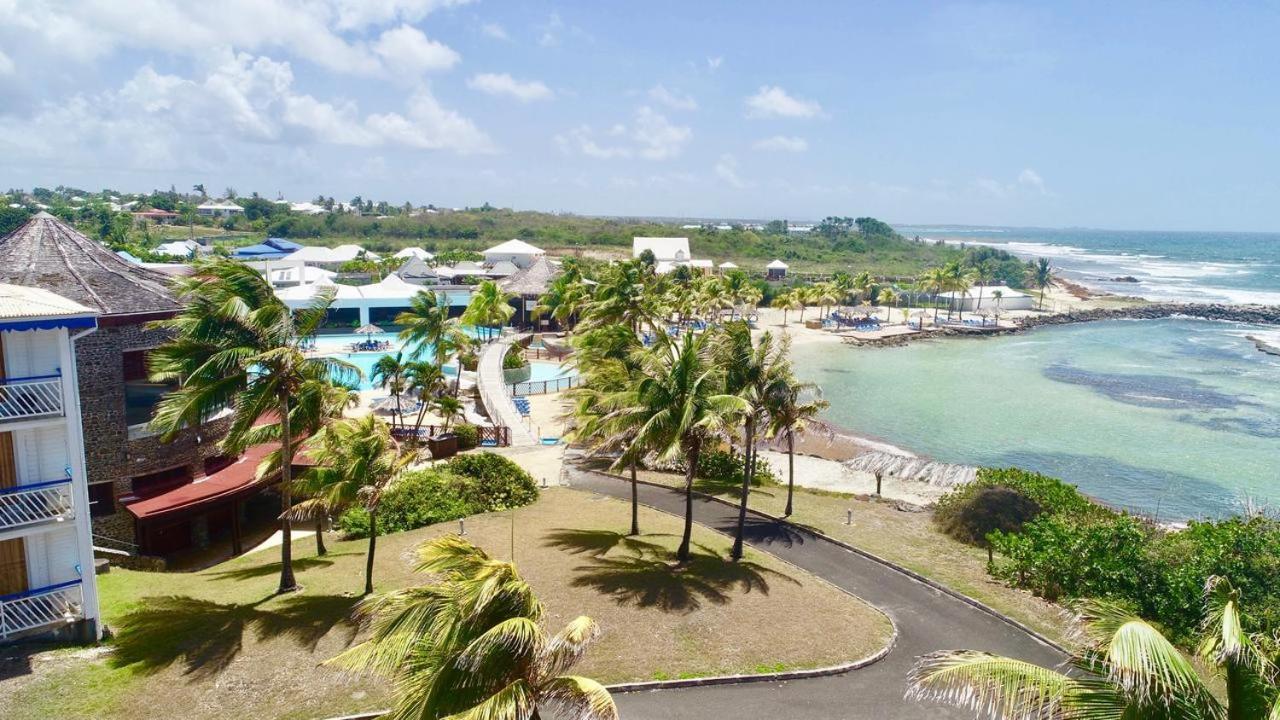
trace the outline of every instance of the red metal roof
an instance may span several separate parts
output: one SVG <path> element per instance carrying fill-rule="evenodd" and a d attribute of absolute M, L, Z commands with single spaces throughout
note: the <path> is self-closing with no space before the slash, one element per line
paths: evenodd
<path fill-rule="evenodd" d="M 163 515 L 180 514 L 189 515 L 201 513 L 216 503 L 229 501 L 248 495 L 262 486 L 274 483 L 278 478 L 274 475 L 258 480 L 256 476 L 257 467 L 266 455 L 279 447 L 273 444 L 263 444 L 248 448 L 236 462 L 204 478 L 153 497 L 127 504 L 124 508 L 139 520 L 152 519 Z M 299 452 L 293 461 L 295 466 L 312 464 L 303 452 Z"/>

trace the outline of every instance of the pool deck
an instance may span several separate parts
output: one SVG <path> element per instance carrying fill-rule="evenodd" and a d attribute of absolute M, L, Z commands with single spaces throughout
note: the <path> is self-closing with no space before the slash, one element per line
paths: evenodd
<path fill-rule="evenodd" d="M 492 421 L 497 425 L 504 425 L 510 428 L 510 441 L 512 446 L 529 446 L 538 444 L 537 440 L 517 411 L 509 395 L 503 372 L 503 360 L 509 347 L 523 336 L 514 335 L 501 338 L 483 346 L 477 368 L 477 385 L 482 402 Z"/>

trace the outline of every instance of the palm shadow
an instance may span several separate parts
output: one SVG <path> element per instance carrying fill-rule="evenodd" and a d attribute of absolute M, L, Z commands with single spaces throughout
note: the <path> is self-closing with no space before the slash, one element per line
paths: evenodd
<path fill-rule="evenodd" d="M 227 579 L 232 580 L 244 580 L 280 574 L 281 562 L 275 562 L 209 573 L 208 576 L 211 581 Z M 324 556 L 317 556 L 296 558 L 292 560 L 292 565 L 295 572 L 300 572 L 315 568 L 321 568 L 331 566 L 334 562 L 331 558 L 357 554 L 353 552 L 337 553 L 331 552 Z"/>
<path fill-rule="evenodd" d="M 337 596 L 314 596 L 298 595 L 277 609 L 264 610 L 259 607 L 270 595 L 254 603 L 226 604 L 182 596 L 149 597 L 144 599 L 145 607 L 128 614 L 116 624 L 111 663 L 116 668 L 131 667 L 144 674 L 153 674 L 180 662 L 184 673 L 196 681 L 211 679 L 223 671 L 242 651 L 246 633 L 252 632 L 259 642 L 284 636 L 312 652 L 321 639 L 336 627 L 343 633 L 342 642 L 349 646 L 354 640 L 359 626 L 351 619 L 351 611 L 358 598 Z"/>
<path fill-rule="evenodd" d="M 793 578 L 750 561 L 732 562 L 700 549 L 684 564 L 674 565 L 665 557 L 596 558 L 592 564 L 577 567 L 578 576 L 570 584 L 575 587 L 588 588 L 612 598 L 616 604 L 658 609 L 663 612 L 686 614 L 696 611 L 705 604 L 726 605 L 738 595 L 757 592 L 767 595 L 770 590 L 769 579 L 781 579 L 795 583 Z"/>
<path fill-rule="evenodd" d="M 548 532 L 545 536 L 544 546 L 557 548 L 576 555 L 588 555 L 594 557 L 602 557 L 615 549 L 626 552 L 636 557 L 661 553 L 666 549 L 659 543 L 646 541 L 637 536 L 633 536 L 611 531 L 558 528 Z M 662 535 L 649 534 L 648 537 L 670 537 Z"/>
<path fill-rule="evenodd" d="M 806 532 L 805 528 L 799 527 L 794 523 L 774 520 L 757 516 L 748 515 L 744 524 L 743 533 L 745 542 L 756 545 L 770 545 L 777 544 L 787 548 L 805 543 L 806 539 L 813 536 L 812 532 Z M 738 523 L 734 520 L 717 523 L 716 529 L 732 536 L 736 533 Z"/>

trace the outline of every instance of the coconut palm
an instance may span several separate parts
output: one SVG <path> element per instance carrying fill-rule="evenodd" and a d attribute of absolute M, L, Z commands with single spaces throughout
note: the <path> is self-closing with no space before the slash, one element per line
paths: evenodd
<path fill-rule="evenodd" d="M 775 296 L 770 303 L 770 306 L 775 309 L 782 309 L 784 313 L 783 326 L 787 324 L 787 315 L 789 311 L 802 307 L 802 303 L 799 302 L 794 292 L 790 291 L 785 291 Z"/>
<path fill-rule="evenodd" d="M 993 261 L 988 259 L 980 262 L 974 267 L 973 276 L 975 284 L 979 287 L 977 302 L 975 306 L 975 310 L 980 310 L 983 298 L 983 292 L 986 286 L 992 282 L 995 278 L 995 267 Z"/>
<path fill-rule="evenodd" d="M 711 439 L 727 432 L 747 406 L 741 398 L 725 393 L 720 373 L 709 353 L 708 334 L 688 333 L 679 341 L 663 339 L 640 359 L 640 382 L 633 388 L 606 398 L 605 404 L 618 420 L 638 427 L 636 435 L 619 460 L 621 464 L 651 454 L 660 462 L 683 460 L 685 467 L 685 490 L 686 502 L 683 535 L 676 555 L 680 563 L 689 561 L 693 516 L 693 482 L 701 453 Z"/>
<path fill-rule="evenodd" d="M 457 536 L 445 536 L 422 546 L 418 571 L 440 581 L 432 584 L 409 588 L 366 599 L 357 607 L 360 614 L 373 620 L 371 638 L 328 662 L 357 671 L 370 671 L 389 677 L 396 702 L 386 717 L 390 720 L 454 719 L 459 720 L 534 720 L 547 713 L 584 720 L 617 720 L 617 710 L 607 689 L 592 679 L 566 674 L 581 658 L 600 630 L 590 618 L 579 616 L 553 637 L 541 625 L 545 609 L 511 563 L 498 562 Z"/>
<path fill-rule="evenodd" d="M 371 370 L 371 381 L 374 385 L 391 393 L 395 399 L 395 412 L 392 422 L 393 428 L 401 418 L 402 411 L 401 402 L 401 396 L 406 390 L 406 380 L 405 375 L 406 367 L 402 350 L 393 355 L 388 354 L 381 357 L 376 361 Z"/>
<path fill-rule="evenodd" d="M 462 414 L 463 407 L 462 403 L 457 397 L 445 395 L 435 399 L 433 403 L 433 408 L 443 421 L 443 429 L 447 431 L 452 421 Z"/>
<path fill-rule="evenodd" d="M 724 391 L 740 399 L 742 404 L 739 417 L 742 424 L 743 458 L 743 472 L 738 518 L 731 555 L 732 559 L 739 560 L 743 554 L 745 523 L 750 490 L 755 473 L 757 437 L 767 417 L 766 397 L 776 390 L 775 385 L 790 373 L 787 355 L 789 347 L 788 339 L 775 343 L 772 333 L 766 331 L 754 343 L 750 328 L 743 322 L 735 322 L 725 327 L 714 339 L 713 352 L 716 360 L 724 369 Z"/>
<path fill-rule="evenodd" d="M 1051 265 L 1048 259 L 1042 257 L 1033 262 L 1029 262 L 1027 268 L 1027 275 L 1031 285 L 1040 289 L 1039 309 L 1043 310 L 1044 306 L 1044 297 L 1046 288 L 1052 283 L 1053 278 Z"/>
<path fill-rule="evenodd" d="M 407 347 L 412 346 L 411 356 L 416 360 L 429 348 L 437 365 L 443 366 L 447 361 L 446 348 L 442 342 L 448 333 L 451 322 L 449 315 L 449 309 L 444 296 L 437 296 L 433 291 L 426 290 L 416 293 L 410 300 L 409 309 L 398 314 L 394 322 L 402 327 L 398 339 Z"/>
<path fill-rule="evenodd" d="M 1225 580 L 1212 576 L 1206 586 L 1205 638 L 1199 654 L 1225 674 L 1225 702 L 1213 694 L 1190 661 L 1152 625 L 1106 602 L 1092 601 L 1079 605 L 1088 647 L 1071 659 L 1075 672 L 1064 674 L 1026 662 L 977 651 L 946 651 L 923 656 L 910 675 L 908 695 L 917 699 L 937 700 L 973 710 L 985 717 L 1007 719 L 1104 719 L 1234 720 L 1280 718 L 1275 666 L 1267 660 L 1244 630 L 1238 592 Z"/>
<path fill-rule="evenodd" d="M 658 301 L 660 285 L 655 282 L 654 277 L 647 266 L 637 261 L 607 265 L 602 272 L 591 300 L 587 305 L 583 322 L 593 328 L 613 324 L 621 324 L 637 333 L 647 326 L 651 329 L 655 328 L 660 314 Z"/>
<path fill-rule="evenodd" d="M 359 370 L 349 363 L 329 357 L 306 355 L 301 346 L 322 324 L 334 297 L 332 290 L 320 293 L 308 308 L 292 312 L 278 297 L 260 272 L 229 258 L 215 256 L 195 261 L 192 275 L 174 280 L 174 291 L 185 307 L 175 317 L 155 323 L 172 334 L 170 340 L 151 353 L 151 372 L 156 379 L 180 381 L 180 388 L 167 394 L 158 405 L 151 424 L 168 440 L 186 427 L 194 427 L 220 408 L 231 407 L 231 425 L 220 445 L 226 453 L 237 454 L 270 432 L 280 439 L 281 451 L 279 459 L 282 531 L 280 592 L 295 590 L 291 545 L 292 463 L 300 440 L 295 426 L 297 398 L 307 384 L 331 382 L 335 374 L 358 378 Z"/>
<path fill-rule="evenodd" d="M 586 331 L 575 338 L 572 362 L 582 375 L 584 382 L 567 392 L 573 403 L 569 416 L 573 425 L 567 435 L 571 440 L 586 445 L 589 455 L 620 453 L 633 442 L 640 426 L 641 415 L 629 412 L 629 407 L 614 413 L 606 407 L 606 399 L 637 387 L 641 378 L 639 369 L 642 346 L 635 334 L 625 326 L 613 325 Z M 632 454 L 626 458 L 625 466 L 630 470 L 631 490 L 631 536 L 640 534 L 638 515 L 638 454 Z M 614 470 L 622 467 L 623 459 L 620 455 L 614 464 Z"/>
<path fill-rule="evenodd" d="M 373 592 L 373 571 L 376 548 L 378 508 L 385 491 L 396 481 L 412 459 L 412 454 L 401 454 L 387 424 L 371 414 L 361 418 L 345 420 L 327 425 L 306 444 L 306 451 L 317 464 L 300 477 L 295 488 L 309 496 L 294 509 L 295 515 L 304 517 L 314 513 L 331 513 L 355 506 L 363 508 L 369 514 L 369 531 L 364 592 L 367 596 Z"/>
<path fill-rule="evenodd" d="M 899 296 L 892 288 L 885 287 L 881 289 L 875 299 L 876 303 L 886 308 L 886 320 L 891 322 L 891 313 L 893 305 L 898 302 Z"/>
<path fill-rule="evenodd" d="M 995 313 L 996 322 L 999 323 L 999 314 L 1002 307 L 1003 291 L 999 290 L 994 290 L 992 296 L 996 306 Z"/>
<path fill-rule="evenodd" d="M 937 296 L 941 293 L 946 291 L 949 282 L 946 270 L 940 267 L 926 270 L 920 277 L 917 282 L 918 289 L 923 293 L 930 295 L 933 299 L 935 304 L 934 311 L 934 321 L 936 322 L 938 313 Z"/>
<path fill-rule="evenodd" d="M 416 399 L 419 405 L 414 427 L 414 437 L 418 436 L 429 404 L 439 395 L 444 392 L 446 380 L 441 367 L 433 363 L 424 361 L 411 361 L 405 364 L 404 372 L 406 392 Z"/>
<path fill-rule="evenodd" d="M 576 264 L 566 264 L 564 271 L 552 281 L 546 293 L 540 297 L 533 311 L 533 317 L 549 316 L 562 327 L 572 329 L 571 324 L 580 314 L 591 296 L 589 287 L 583 280 L 582 274 Z"/>
<path fill-rule="evenodd" d="M 516 296 L 501 289 L 496 282 L 487 280 L 482 282 L 473 289 L 471 299 L 461 318 L 464 323 L 486 329 L 486 337 L 491 340 L 499 334 L 502 326 L 509 322 L 516 309 L 509 303 Z"/>
<path fill-rule="evenodd" d="M 788 484 L 787 499 L 784 515 L 791 516 L 793 509 L 794 475 L 794 446 L 796 433 L 802 433 L 830 404 L 821 397 L 821 388 L 814 383 L 800 382 L 788 370 L 778 382 L 774 383 L 764 398 L 769 420 L 768 433 L 770 437 L 786 437 L 788 457 Z"/>
<path fill-rule="evenodd" d="M 872 290 L 875 283 L 873 276 L 867 271 L 863 271 L 853 278 L 852 283 L 853 288 L 857 291 L 860 299 L 863 298 L 870 299 Z"/>

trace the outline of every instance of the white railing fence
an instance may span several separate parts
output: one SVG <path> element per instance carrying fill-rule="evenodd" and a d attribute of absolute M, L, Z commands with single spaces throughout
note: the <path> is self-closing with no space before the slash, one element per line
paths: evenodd
<path fill-rule="evenodd" d="M 48 375 L 36 377 L 0 379 L 0 421 L 25 419 L 53 415 L 60 415 L 63 411 L 62 379 L 60 375 Z"/>
<path fill-rule="evenodd" d="M 51 625 L 70 623 L 83 618 L 83 595 L 80 579 L 10 595 L 0 596 L 0 640 L 19 633 Z"/>
<path fill-rule="evenodd" d="M 71 478 L 60 480 L 12 487 L 0 489 L 0 531 L 47 521 L 58 521 L 74 518 L 74 511 Z"/>

